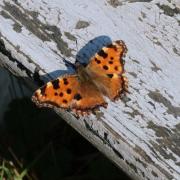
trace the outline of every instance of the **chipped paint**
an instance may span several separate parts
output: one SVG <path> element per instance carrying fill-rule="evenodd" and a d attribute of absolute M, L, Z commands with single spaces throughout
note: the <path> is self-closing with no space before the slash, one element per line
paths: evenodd
<path fill-rule="evenodd" d="M 5 2 L 3 14 L 5 17 L 11 19 L 11 16 L 21 23 L 21 25 L 19 24 L 20 27 L 22 25 L 28 29 L 28 30 L 39 38 L 44 41 L 48 41 L 52 40 L 55 42 L 56 42 L 58 48 L 61 52 L 63 54 L 67 56 L 68 57 L 72 55 L 71 52 L 71 50 L 68 46 L 67 42 L 63 41 L 61 37 L 62 35 L 59 29 L 55 26 L 51 26 L 43 23 L 38 20 L 38 14 L 37 12 L 29 11 L 24 9 L 23 11 L 21 10 L 16 6 Z"/>
<path fill-rule="evenodd" d="M 89 22 L 80 20 L 76 23 L 75 29 L 83 29 L 89 26 L 90 25 Z"/>
<path fill-rule="evenodd" d="M 15 23 L 13 27 L 13 29 L 17 32 L 19 33 L 23 30 L 21 28 L 23 27 L 17 23 Z"/>
<path fill-rule="evenodd" d="M 161 70 L 161 68 L 160 68 L 153 62 L 151 62 L 153 66 L 151 69 L 153 70 L 151 71 L 157 72 Z"/>
<path fill-rule="evenodd" d="M 137 78 L 137 74 L 133 72 L 127 72 L 135 78 Z"/>
<path fill-rule="evenodd" d="M 128 0 L 129 4 L 130 3 L 143 2 L 148 2 L 148 3 L 152 1 L 153 0 Z"/>
<path fill-rule="evenodd" d="M 180 117 L 180 107 L 176 106 L 178 107 L 171 105 L 173 104 L 158 91 L 150 91 L 148 94 L 148 96 L 156 102 L 158 103 L 162 103 L 167 109 L 167 113 L 172 114 L 175 118 Z"/>
<path fill-rule="evenodd" d="M 118 0 L 110 0 L 108 1 L 107 1 L 112 7 L 117 8 L 117 7 L 123 5 L 121 4 L 123 3 Z"/>
<path fill-rule="evenodd" d="M 141 14 L 142 18 L 146 18 L 146 14 L 143 12 L 141 12 Z"/>
<path fill-rule="evenodd" d="M 152 170 L 152 175 L 153 173 L 154 177 L 158 177 L 158 174 Z"/>
<path fill-rule="evenodd" d="M 173 49 L 174 53 L 176 53 L 179 57 L 180 55 L 180 51 L 178 51 L 176 47 L 173 47 Z"/>
<path fill-rule="evenodd" d="M 172 8 L 171 7 L 167 5 L 163 5 L 157 4 L 159 8 L 163 10 L 164 14 L 165 14 L 172 17 L 173 16 L 177 14 L 180 14 L 180 9 L 178 7 Z"/>
<path fill-rule="evenodd" d="M 77 39 L 75 36 L 68 32 L 64 32 L 64 34 L 68 39 L 72 41 L 76 41 Z"/>
<path fill-rule="evenodd" d="M 135 165 L 126 160 L 126 164 L 127 163 L 129 167 L 133 169 L 135 173 L 138 173 L 137 169 Z"/>
<path fill-rule="evenodd" d="M 180 157 L 180 130 L 179 132 L 180 127 L 180 123 L 175 126 L 176 127 L 170 130 L 168 128 L 154 124 L 151 120 L 148 124 L 148 128 L 153 130 L 154 131 L 155 131 L 157 138 L 157 142 L 159 143 L 156 143 L 152 141 L 151 142 L 156 150 L 157 151 L 166 159 L 171 159 L 176 162 L 176 156 L 178 156 Z M 170 151 L 167 150 L 169 149 L 173 152 L 173 153 L 168 152 Z"/>

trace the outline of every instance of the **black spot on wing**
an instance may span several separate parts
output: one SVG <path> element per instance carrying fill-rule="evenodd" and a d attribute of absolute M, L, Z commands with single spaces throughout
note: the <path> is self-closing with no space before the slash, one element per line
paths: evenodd
<path fill-rule="evenodd" d="M 52 81 L 53 88 L 55 89 L 59 89 L 60 88 L 59 83 L 59 79 L 55 79 L 57 80 Z"/>
<path fill-rule="evenodd" d="M 65 99 L 63 99 L 63 103 L 65 103 L 66 105 L 67 101 L 66 99 Z"/>
<path fill-rule="evenodd" d="M 103 68 L 103 69 L 108 70 L 109 69 L 108 66 L 104 65 Z"/>
<path fill-rule="evenodd" d="M 63 92 L 62 91 L 59 95 L 61 98 L 63 96 Z"/>
<path fill-rule="evenodd" d="M 107 74 L 108 77 L 111 78 L 113 77 L 113 74 Z"/>
<path fill-rule="evenodd" d="M 117 71 L 118 70 L 118 66 L 116 66 L 113 68 Z"/>
<path fill-rule="evenodd" d="M 102 62 L 96 58 L 95 57 L 95 62 L 96 60 L 97 64 L 100 64 Z"/>
<path fill-rule="evenodd" d="M 98 53 L 98 55 L 104 58 L 107 58 L 108 54 L 103 51 L 105 50 L 101 49 Z"/>
<path fill-rule="evenodd" d="M 116 51 L 117 51 L 117 49 L 116 45 L 110 44 L 105 47 L 113 49 Z"/>
<path fill-rule="evenodd" d="M 67 94 L 71 94 L 72 90 L 68 88 L 67 91 L 66 89 Z"/>
<path fill-rule="evenodd" d="M 67 85 L 69 84 L 67 78 L 63 78 L 64 84 Z"/>

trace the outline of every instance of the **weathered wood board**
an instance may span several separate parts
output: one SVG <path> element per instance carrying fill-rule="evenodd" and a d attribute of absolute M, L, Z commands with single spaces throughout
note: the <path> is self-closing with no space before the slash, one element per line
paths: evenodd
<path fill-rule="evenodd" d="M 180 179 L 180 2 L 177 0 L 155 0 L 147 1 L 129 0 L 125 1 L 111 0 L 95 0 L 91 1 L 87 0 L 54 0 L 50 1 L 46 0 L 0 0 L 0 64 L 4 66 L 17 75 L 26 79 L 30 79 L 36 82 L 45 82 L 58 76 L 65 73 L 71 73 L 74 71 L 65 65 L 63 58 L 73 63 L 77 57 L 82 62 L 88 62 L 89 57 L 93 55 L 103 45 L 115 40 L 121 39 L 124 40 L 128 48 L 128 53 L 125 59 L 126 62 L 125 67 L 129 81 L 129 93 L 123 99 L 116 102 L 108 102 L 108 109 L 100 108 L 101 113 L 97 116 L 93 115 L 76 119 L 71 113 L 55 109 L 63 118 L 109 158 L 134 179 Z"/>

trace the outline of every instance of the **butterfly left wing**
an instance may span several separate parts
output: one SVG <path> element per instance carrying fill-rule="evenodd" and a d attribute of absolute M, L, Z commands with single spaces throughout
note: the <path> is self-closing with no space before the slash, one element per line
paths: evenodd
<path fill-rule="evenodd" d="M 40 107 L 58 107 L 66 109 L 70 109 L 80 113 L 87 112 L 99 106 L 103 106 L 107 105 L 103 98 L 102 95 L 95 85 L 90 81 L 80 82 L 77 75 L 67 75 L 63 77 L 62 77 L 47 83 L 47 84 L 37 90 L 36 91 L 32 97 L 32 100 Z"/>
<path fill-rule="evenodd" d="M 126 54 L 127 50 L 126 46 L 123 41 L 116 41 L 111 44 L 104 47 L 97 53 L 95 55 L 90 61 L 86 68 L 87 73 L 88 73 L 93 80 L 93 81 L 103 93 L 111 99 L 113 100 L 117 97 L 118 97 L 121 92 L 127 87 L 127 80 L 124 74 L 124 68 L 123 57 Z"/>

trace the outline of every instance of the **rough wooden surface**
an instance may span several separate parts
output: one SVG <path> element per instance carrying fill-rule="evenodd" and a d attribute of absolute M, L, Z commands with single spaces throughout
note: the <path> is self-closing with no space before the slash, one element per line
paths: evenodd
<path fill-rule="evenodd" d="M 54 0 L 50 1 L 46 0 L 0 0 L 0 59 L 1 64 L 17 75 L 41 83 L 65 73 L 71 73 L 72 69 L 68 68 L 64 63 L 63 58 L 73 63 L 77 57 L 82 62 L 88 62 L 89 57 L 105 44 L 118 39 L 124 40 L 129 50 L 126 59 L 125 67 L 129 81 L 129 94 L 121 100 L 114 103 L 110 101 L 107 109 L 101 108 L 101 112 L 98 116 L 92 115 L 77 120 L 72 114 L 56 109 L 57 113 L 61 115 L 64 119 L 85 137 L 101 151 L 134 179 L 180 179 L 180 2 L 177 0 L 157 0 L 147 1 L 129 0 L 125 1 L 111 0 L 95 0 L 91 1 L 87 0 L 79 0 L 75 1 L 71 0 Z"/>

